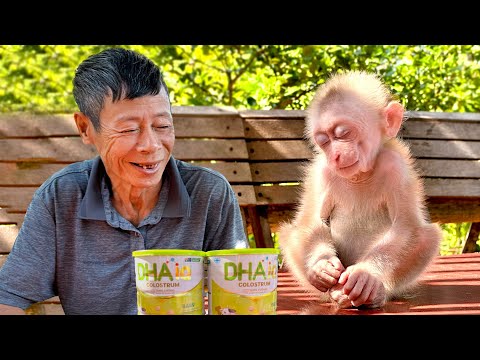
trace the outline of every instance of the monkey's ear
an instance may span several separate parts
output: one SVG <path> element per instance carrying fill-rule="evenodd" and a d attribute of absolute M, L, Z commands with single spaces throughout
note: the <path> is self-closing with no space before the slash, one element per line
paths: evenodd
<path fill-rule="evenodd" d="M 385 130 L 388 137 L 392 138 L 396 137 L 401 127 L 403 121 L 404 109 L 402 105 L 395 101 L 391 101 L 387 106 L 385 110 L 386 118 L 386 126 Z"/>
<path fill-rule="evenodd" d="M 75 112 L 74 115 L 75 122 L 81 138 L 84 144 L 91 144 L 93 143 L 91 137 L 91 132 L 93 129 L 93 125 L 87 116 L 80 112 Z"/>

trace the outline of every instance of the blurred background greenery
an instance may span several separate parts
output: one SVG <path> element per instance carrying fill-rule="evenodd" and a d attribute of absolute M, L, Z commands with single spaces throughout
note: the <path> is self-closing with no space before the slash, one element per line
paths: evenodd
<path fill-rule="evenodd" d="M 135 50 L 148 56 L 161 67 L 171 95 L 172 105 L 214 106 L 231 107 L 237 110 L 250 109 L 305 109 L 316 89 L 331 73 L 352 69 L 361 69 L 378 73 L 408 110 L 439 112 L 480 112 L 480 45 L 234 45 L 16 45 L 0 45 L 0 112 L 61 113 L 71 113 L 77 109 L 72 95 L 72 81 L 75 69 L 81 61 L 90 55 L 112 46 L 119 46 Z M 455 224 L 443 224 L 444 238 L 441 249 L 441 255 L 461 253 L 471 223 Z M 480 251 L 479 242 L 476 251 Z"/>
<path fill-rule="evenodd" d="M 377 72 L 399 97 L 408 110 L 456 112 L 480 112 L 480 45 L 418 45 L 414 46 L 372 45 L 302 45 L 199 45 L 191 46 L 169 45 L 159 46 L 129 45 L 121 47 L 134 49 L 148 56 L 162 68 L 172 96 L 172 105 L 213 105 L 230 106 L 236 109 L 303 109 L 309 102 L 316 87 L 325 81 L 329 74 L 348 69 L 362 69 Z M 0 45 L 0 111 L 63 112 L 70 112 L 76 108 L 71 92 L 74 68 L 89 55 L 111 46 L 99 45 Z"/>

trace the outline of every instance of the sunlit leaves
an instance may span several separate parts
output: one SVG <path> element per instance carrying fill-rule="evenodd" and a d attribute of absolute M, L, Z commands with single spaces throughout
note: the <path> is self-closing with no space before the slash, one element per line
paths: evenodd
<path fill-rule="evenodd" d="M 148 56 L 162 68 L 174 105 L 205 105 L 230 106 L 236 109 L 304 109 L 308 104 L 317 86 L 323 83 L 332 73 L 355 69 L 373 71 L 379 74 L 398 96 L 408 110 L 475 112 L 480 112 L 480 45 L 303 45 L 159 45 L 155 46 L 129 45 L 124 47 L 136 50 Z M 0 47 L 0 111 L 61 112 L 70 112 L 76 109 L 72 94 L 72 80 L 76 66 L 89 55 L 108 47 L 107 45 L 11 45 Z"/>
<path fill-rule="evenodd" d="M 442 224 L 443 236 L 443 240 L 441 244 L 440 253 L 442 255 L 447 255 L 458 254 L 462 253 L 463 248 L 465 244 L 468 233 L 471 223 L 449 223 L 445 224 Z M 477 247 L 480 251 L 480 238 L 477 242 Z"/>

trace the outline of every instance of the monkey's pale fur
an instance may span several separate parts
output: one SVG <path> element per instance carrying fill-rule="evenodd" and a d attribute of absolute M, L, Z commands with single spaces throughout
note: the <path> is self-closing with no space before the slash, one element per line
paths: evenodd
<path fill-rule="evenodd" d="M 325 298 L 337 303 L 341 307 L 359 306 L 378 307 L 393 297 L 400 296 L 410 289 L 435 255 L 439 254 L 439 246 L 442 234 L 439 225 L 430 223 L 426 209 L 423 183 L 416 169 L 407 144 L 396 137 L 403 120 L 404 108 L 392 96 L 386 87 L 375 75 L 356 71 L 352 71 L 332 77 L 318 89 L 307 111 L 306 136 L 315 148 L 315 157 L 304 169 L 299 205 L 292 221 L 281 225 L 279 233 L 279 242 L 285 264 L 298 281 L 310 291 L 330 295 Z M 343 274 L 325 277 L 335 263 L 332 257 L 340 259 L 341 265 L 333 266 Z"/>

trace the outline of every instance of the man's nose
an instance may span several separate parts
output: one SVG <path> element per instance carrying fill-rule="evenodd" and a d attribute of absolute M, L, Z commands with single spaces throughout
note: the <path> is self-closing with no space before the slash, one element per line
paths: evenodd
<path fill-rule="evenodd" d="M 149 127 L 140 131 L 139 137 L 137 143 L 137 147 L 138 151 L 143 152 L 152 152 L 158 150 L 161 146 L 161 142 L 159 137 L 155 130 Z"/>

